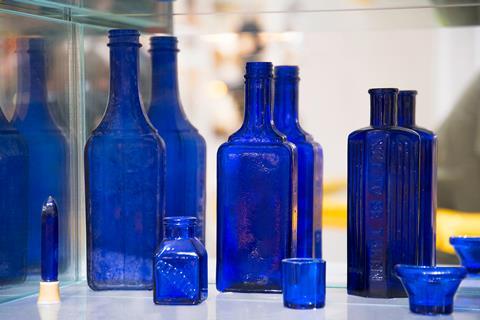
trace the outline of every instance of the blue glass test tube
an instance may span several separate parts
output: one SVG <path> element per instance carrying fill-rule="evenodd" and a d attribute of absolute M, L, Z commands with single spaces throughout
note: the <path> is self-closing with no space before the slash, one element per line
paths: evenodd
<path fill-rule="evenodd" d="M 53 197 L 49 196 L 47 200 L 43 204 L 41 216 L 41 279 L 45 282 L 53 282 L 58 281 L 58 212 L 56 203 Z"/>

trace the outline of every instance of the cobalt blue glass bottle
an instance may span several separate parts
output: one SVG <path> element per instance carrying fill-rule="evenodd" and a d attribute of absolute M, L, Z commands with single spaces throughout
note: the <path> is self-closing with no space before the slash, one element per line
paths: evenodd
<path fill-rule="evenodd" d="M 150 108 L 148 112 L 149 119 L 156 128 L 165 143 L 166 149 L 166 216 L 192 216 L 197 218 L 196 237 L 204 243 L 205 235 L 205 190 L 206 168 L 206 146 L 205 141 L 194 126 L 189 122 L 183 110 L 178 89 L 177 70 L 177 38 L 172 36 L 151 37 L 152 73 L 152 96 Z"/>
<path fill-rule="evenodd" d="M 419 163 L 420 135 L 409 129 L 397 127 L 397 88 L 369 89 L 371 108 L 371 123 L 369 127 L 355 131 L 348 136 L 348 270 L 347 285 L 349 294 L 371 297 L 386 298 L 407 296 L 394 271 L 395 264 L 418 265 L 419 245 L 419 203 Z"/>
<path fill-rule="evenodd" d="M 199 304 L 207 298 L 208 292 L 208 259 L 206 250 L 202 243 L 195 236 L 196 218 L 187 216 L 164 217 L 164 237 L 155 254 L 154 261 L 154 301 L 156 304 L 179 305 L 190 305 Z"/>
<path fill-rule="evenodd" d="M 41 279 L 45 282 L 51 282 L 58 281 L 58 209 L 55 200 L 50 196 L 43 205 L 41 215 Z"/>
<path fill-rule="evenodd" d="M 435 248 L 436 242 L 435 230 L 436 200 L 437 166 L 437 137 L 433 132 L 417 126 L 415 122 L 416 96 L 417 92 L 411 90 L 400 91 L 398 97 L 398 124 L 399 126 L 408 128 L 418 133 L 421 139 L 420 156 L 420 229 L 419 233 L 420 247 L 420 264 L 426 266 L 433 266 L 436 262 Z"/>
<path fill-rule="evenodd" d="M 27 144 L 23 137 L 10 125 L 0 108 L 0 226 L 0 286 L 3 285 L 24 282 L 26 275 L 27 241 L 28 231 L 27 225 L 28 221 L 28 203 L 25 199 L 28 191 L 28 149 Z"/>
<path fill-rule="evenodd" d="M 109 34 L 110 60 L 110 95 L 106 111 L 102 120 L 90 137 L 85 148 L 85 159 L 87 238 L 87 277 L 89 286 L 95 290 L 122 289 L 153 289 L 153 256 L 155 249 L 161 238 L 161 224 L 164 206 L 164 144 L 144 113 L 139 94 L 138 82 L 139 56 L 139 32 L 135 30 L 110 30 Z"/>
<path fill-rule="evenodd" d="M 323 158 L 323 152 L 321 146 L 313 140 L 313 137 L 302 129 L 299 123 L 298 110 L 298 66 L 276 66 L 275 71 L 275 88 L 273 113 L 275 126 L 281 133 L 285 134 L 289 142 L 293 143 L 297 149 L 298 157 L 298 211 L 296 257 L 312 257 L 321 258 L 322 234 L 321 230 L 322 198 Z"/>
<path fill-rule="evenodd" d="M 258 292 L 282 292 L 281 260 L 290 257 L 294 251 L 292 238 L 295 234 L 296 208 L 296 149 L 272 126 L 271 109 L 271 92 L 272 64 L 268 62 L 249 62 L 246 66 L 245 118 L 242 127 L 235 133 L 219 148 L 217 156 L 217 278 L 216 284 L 218 291 Z"/>
<path fill-rule="evenodd" d="M 13 125 L 18 129 L 27 142 L 29 151 L 29 169 L 28 196 L 26 200 L 29 206 L 28 229 L 28 266 L 30 271 L 39 273 L 41 256 L 40 239 L 41 223 L 39 211 L 45 199 L 51 195 L 57 199 L 57 203 L 61 211 L 68 207 L 68 148 L 66 138 L 51 116 L 47 100 L 47 89 L 45 39 L 39 38 L 19 38 L 17 41 L 18 73 L 17 77 L 18 81 L 16 108 L 12 121 Z M 68 257 L 68 235 L 65 231 L 60 238 L 59 255 L 60 265 L 65 267 Z M 66 215 L 58 222 L 67 230 L 68 221 Z"/>

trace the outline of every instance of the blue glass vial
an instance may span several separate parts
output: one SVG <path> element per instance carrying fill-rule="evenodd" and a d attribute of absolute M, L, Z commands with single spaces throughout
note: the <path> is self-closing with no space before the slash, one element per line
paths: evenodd
<path fill-rule="evenodd" d="M 24 281 L 26 277 L 27 242 L 28 232 L 28 203 L 25 199 L 28 189 L 28 147 L 24 138 L 10 124 L 0 108 L 0 286 L 10 284 L 19 283 Z"/>
<path fill-rule="evenodd" d="M 430 266 L 435 265 L 436 261 L 435 249 L 436 241 L 436 229 L 435 220 L 436 210 L 437 158 L 437 137 L 433 132 L 417 126 L 415 122 L 416 100 L 417 91 L 409 90 L 401 90 L 398 96 L 398 126 L 408 128 L 419 134 L 421 140 L 420 155 L 420 228 L 419 234 L 420 246 L 420 257 L 419 264 L 426 266 Z"/>
<path fill-rule="evenodd" d="M 29 177 L 27 197 L 24 201 L 28 202 L 29 209 L 28 226 L 28 266 L 30 271 L 36 273 L 40 271 L 41 250 L 41 216 L 39 212 L 45 199 L 51 195 L 56 199 L 60 210 L 65 212 L 68 207 L 68 148 L 66 138 L 51 116 L 47 100 L 46 49 L 45 39 L 37 37 L 35 38 L 21 38 L 17 39 L 18 85 L 17 89 L 16 108 L 12 121 L 13 124 L 27 141 L 29 152 Z M 69 252 L 68 240 L 69 234 L 66 232 L 61 235 L 59 242 L 59 257 L 61 266 L 66 266 Z M 63 216 L 59 222 L 65 231 L 68 225 L 67 216 Z"/>
<path fill-rule="evenodd" d="M 43 205 L 41 215 L 41 279 L 45 282 L 51 282 L 58 281 L 58 236 L 59 232 L 58 227 L 58 209 L 55 200 L 50 196 Z"/>
<path fill-rule="evenodd" d="M 208 261 L 207 252 L 204 246 L 195 236 L 196 218 L 187 216 L 178 216 L 164 218 L 164 226 L 165 230 L 164 237 L 155 254 L 154 261 L 154 304 L 179 305 L 193 305 L 198 304 L 207 299 L 208 293 Z"/>
<path fill-rule="evenodd" d="M 273 115 L 275 127 L 287 137 L 288 141 L 294 144 L 297 150 L 298 158 L 298 211 L 296 257 L 311 257 L 322 258 L 322 191 L 323 169 L 323 152 L 321 146 L 313 140 L 312 136 L 303 130 L 299 123 L 298 110 L 298 66 L 276 66 L 275 71 L 275 83 Z"/>
<path fill-rule="evenodd" d="M 326 261 L 314 258 L 291 258 L 282 260 L 283 295 L 284 306 L 288 308 L 297 309 L 306 309 L 323 308 L 325 304 L 326 276 Z"/>
<path fill-rule="evenodd" d="M 177 38 L 172 36 L 151 37 L 152 75 L 152 96 L 150 108 L 148 112 L 149 119 L 156 128 L 165 143 L 166 149 L 166 216 L 192 216 L 197 218 L 196 237 L 205 243 L 205 199 L 206 159 L 206 142 L 197 130 L 188 120 L 181 104 L 177 76 Z"/>
<path fill-rule="evenodd" d="M 296 149 L 272 126 L 271 107 L 271 94 L 272 64 L 268 62 L 249 62 L 246 66 L 245 118 L 242 127 L 235 133 L 219 149 L 217 155 L 217 277 L 216 283 L 218 291 L 256 292 L 282 292 L 281 272 L 281 260 L 292 256 L 292 236 L 296 234 L 295 228 L 296 214 Z"/>
<path fill-rule="evenodd" d="M 135 30 L 110 30 L 109 34 L 110 60 L 110 95 L 106 111 L 102 120 L 90 137 L 85 147 L 86 216 L 87 228 L 87 277 L 89 286 L 95 290 L 124 289 L 153 289 L 153 254 L 161 238 L 164 203 L 164 144 L 144 113 L 139 95 L 138 79 L 139 59 L 139 33 Z"/>
<path fill-rule="evenodd" d="M 397 127 L 397 89 L 387 88 L 369 89 L 371 108 L 371 122 L 369 127 L 355 131 L 348 136 L 348 254 L 348 268 L 347 285 L 349 294 L 381 298 L 405 297 L 406 294 L 400 282 L 394 273 L 394 266 L 401 263 L 414 265 L 418 264 L 419 249 L 419 166 L 420 138 L 418 134 L 409 129 Z"/>

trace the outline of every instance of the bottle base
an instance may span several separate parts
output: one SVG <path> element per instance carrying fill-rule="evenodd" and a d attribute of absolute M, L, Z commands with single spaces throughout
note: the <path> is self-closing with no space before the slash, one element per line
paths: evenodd
<path fill-rule="evenodd" d="M 410 311 L 417 314 L 431 315 L 442 314 L 447 315 L 452 313 L 453 311 L 453 306 L 452 304 L 448 305 L 434 306 L 429 305 L 425 305 L 411 304 L 410 307 Z"/>

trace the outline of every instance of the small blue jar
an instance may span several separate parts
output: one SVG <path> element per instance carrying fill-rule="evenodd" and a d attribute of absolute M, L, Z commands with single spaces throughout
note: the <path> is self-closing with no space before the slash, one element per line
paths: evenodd
<path fill-rule="evenodd" d="M 154 303 L 164 305 L 192 305 L 199 304 L 207 298 L 208 292 L 208 272 L 207 265 L 208 261 L 207 252 L 205 248 L 199 239 L 195 238 L 196 217 L 178 216 L 164 218 L 164 224 L 165 230 L 164 237 L 156 252 L 154 259 Z"/>

